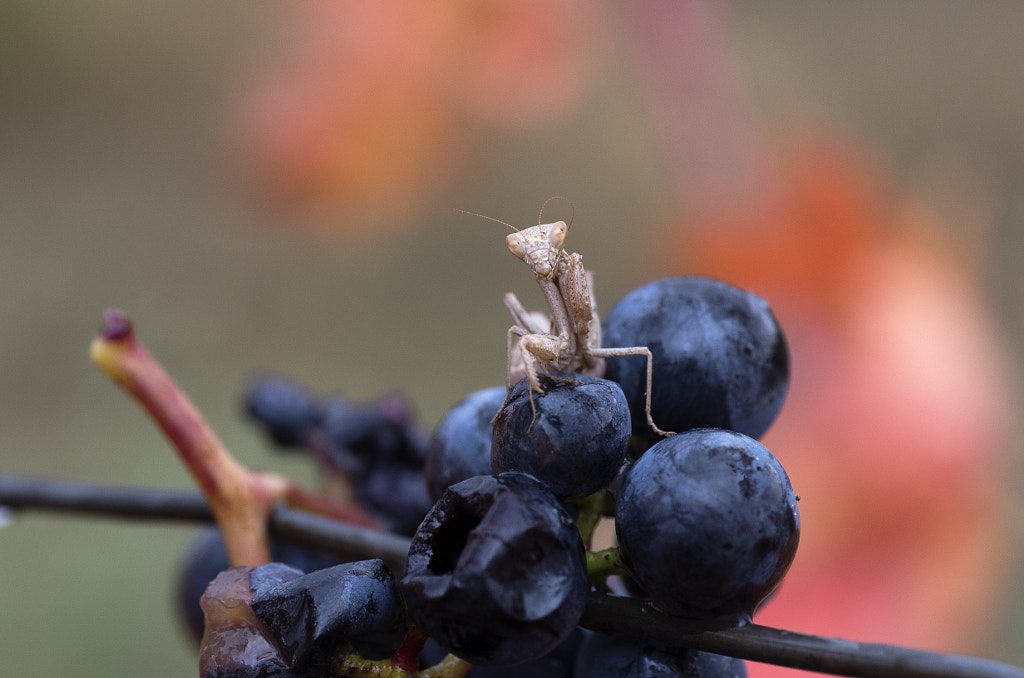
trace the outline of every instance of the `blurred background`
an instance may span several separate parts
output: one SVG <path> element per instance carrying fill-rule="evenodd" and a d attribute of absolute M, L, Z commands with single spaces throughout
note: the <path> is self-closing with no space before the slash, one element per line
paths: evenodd
<path fill-rule="evenodd" d="M 184 468 L 145 416 L 91 365 L 85 352 L 108 305 L 128 309 L 144 342 L 184 387 L 240 461 L 314 482 L 309 465 L 273 454 L 242 419 L 238 401 L 248 378 L 266 370 L 292 376 L 318 391 L 367 400 L 394 389 L 409 394 L 427 428 L 467 392 L 502 383 L 507 315 L 500 299 L 510 289 L 538 310 L 543 301 L 526 269 L 505 250 L 503 226 L 453 211 L 455 207 L 530 226 L 547 197 L 567 196 L 576 210 L 569 243 L 596 273 L 597 302 L 606 311 L 630 289 L 655 277 L 691 273 L 719 276 L 768 298 L 792 341 L 793 381 L 789 401 L 765 441 L 787 468 L 800 497 L 804 536 L 791 576 L 757 620 L 801 631 L 983 655 L 1024 664 L 1021 505 L 1019 362 L 1024 348 L 1024 123 L 1024 6 L 1014 2 L 861 3 L 530 0 L 126 4 L 91 0 L 69 3 L 12 0 L 0 11 L 0 471 L 135 485 L 190 488 Z M 25 513 L 0 530 L 0 643 L 6 676 L 194 676 L 197 654 L 172 612 L 172 579 L 192 528 Z M 567 203 L 554 201 L 544 219 L 569 218 Z M 751 664 L 752 677 L 793 674 Z"/>

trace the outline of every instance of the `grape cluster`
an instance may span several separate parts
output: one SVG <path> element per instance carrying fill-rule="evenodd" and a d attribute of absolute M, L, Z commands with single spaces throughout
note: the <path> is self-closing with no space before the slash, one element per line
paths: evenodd
<path fill-rule="evenodd" d="M 433 503 L 423 482 L 423 475 L 427 454 L 428 434 L 419 423 L 410 404 L 399 394 L 388 394 L 371 403 L 358 404 L 336 395 L 318 399 L 300 385 L 281 377 L 263 377 L 251 383 L 245 398 L 245 409 L 251 419 L 261 427 L 279 450 L 303 450 L 316 458 L 325 477 L 340 481 L 353 490 L 360 505 L 379 519 L 385 527 L 400 534 L 411 535 Z"/>
<path fill-rule="evenodd" d="M 542 393 L 531 389 L 525 379 L 506 393 L 503 386 L 472 393 L 448 412 L 429 438 L 420 434 L 406 404 L 392 397 L 361 407 L 339 398 L 317 400 L 295 384 L 275 377 L 254 383 L 246 397 L 247 411 L 277 446 L 309 450 L 327 470 L 350 478 L 358 501 L 398 531 L 414 525 L 406 570 L 396 577 L 379 561 L 362 561 L 305 573 L 283 564 L 229 571 L 216 577 L 204 594 L 203 676 L 338 676 L 345 661 L 404 653 L 401 637 L 429 636 L 422 662 L 447 652 L 475 664 L 470 676 L 657 676 L 703 678 L 747 675 L 742 661 L 635 639 L 586 632 L 579 625 L 589 592 L 598 590 L 646 598 L 662 613 L 720 624 L 744 624 L 779 585 L 795 554 L 800 531 L 796 497 L 781 463 L 756 439 L 771 425 L 786 395 L 790 367 L 786 341 L 768 305 L 758 297 L 719 281 L 683 276 L 656 281 L 629 294 L 607 315 L 602 328 L 606 346 L 649 346 L 654 356 L 651 410 L 656 423 L 681 432 L 661 439 L 646 424 L 646 365 L 643 358 L 610 358 L 605 378 L 566 373 L 541 374 Z M 614 540 L 599 546 L 593 526 L 614 518 Z"/>

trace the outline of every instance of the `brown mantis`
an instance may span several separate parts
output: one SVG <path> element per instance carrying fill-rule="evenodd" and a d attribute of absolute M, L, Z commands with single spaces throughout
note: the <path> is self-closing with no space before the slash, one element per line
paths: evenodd
<path fill-rule="evenodd" d="M 507 236 L 506 242 L 510 252 L 529 266 L 546 299 L 551 315 L 549 320 L 543 313 L 528 312 L 513 292 L 505 294 L 504 302 L 515 323 L 507 331 L 506 386 L 508 390 L 525 376 L 532 392 L 544 393 L 537 374 L 553 372 L 570 372 L 599 377 L 603 377 L 605 357 L 646 356 L 646 387 L 645 416 L 650 429 L 663 436 L 673 435 L 654 425 L 651 413 L 653 355 L 647 346 L 601 348 L 601 328 L 593 289 L 593 273 L 584 269 L 581 254 L 566 252 L 563 247 L 569 228 L 564 221 L 537 225 L 521 230 L 505 222 L 489 217 L 483 217 L 504 224 L 515 231 Z"/>

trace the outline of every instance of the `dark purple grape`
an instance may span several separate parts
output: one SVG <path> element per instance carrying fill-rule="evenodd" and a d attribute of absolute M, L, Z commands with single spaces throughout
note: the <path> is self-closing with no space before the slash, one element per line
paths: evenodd
<path fill-rule="evenodd" d="M 259 424 L 276 445 L 283 447 L 297 447 L 305 444 L 309 433 L 317 424 L 319 413 L 316 401 L 308 391 L 294 382 L 283 377 L 259 377 L 249 385 L 245 397 L 245 409 L 250 418 Z"/>
<path fill-rule="evenodd" d="M 204 631 L 203 616 L 199 601 L 210 582 L 222 571 L 229 569 L 230 565 L 220 531 L 215 528 L 201 529 L 192 541 L 180 563 L 176 586 L 176 595 L 179 616 L 197 642 L 201 640 Z M 275 561 L 288 564 L 302 571 L 309 572 L 339 564 L 339 559 L 318 553 L 293 545 L 273 540 L 271 544 L 271 554 Z"/>
<path fill-rule="evenodd" d="M 559 499 L 584 497 L 604 488 L 613 480 L 624 463 L 631 433 L 629 409 L 621 388 L 612 381 L 582 375 L 556 373 L 539 377 L 544 393 L 532 393 L 525 378 L 516 384 L 494 421 L 491 457 L 491 466 L 495 472 L 518 471 L 528 473 L 545 482 Z"/>
<path fill-rule="evenodd" d="M 397 580 L 381 559 L 374 559 L 339 565 L 306 574 L 296 573 L 294 569 L 274 563 L 255 569 L 250 579 L 253 590 L 252 608 L 263 625 L 276 641 L 283 655 L 293 669 L 317 675 L 326 670 L 334 647 L 341 640 L 349 642 L 362 657 L 380 659 L 391 656 L 404 638 L 406 628 L 405 610 Z"/>
<path fill-rule="evenodd" d="M 762 298 L 720 281 L 698 277 L 675 277 L 654 281 L 627 294 L 602 321 L 604 347 L 647 346 L 653 354 L 652 418 L 660 428 L 678 432 L 694 428 L 711 427 L 735 430 L 755 438 L 762 436 L 774 420 L 784 401 L 789 382 L 789 355 L 786 340 L 770 308 Z M 645 357 L 619 357 L 607 359 L 606 377 L 620 384 L 631 407 L 634 432 L 651 444 L 660 438 L 647 426 L 644 412 L 647 383 Z"/>
<path fill-rule="evenodd" d="M 381 463 L 373 465 L 368 473 L 357 481 L 356 496 L 360 504 L 378 516 L 389 530 L 404 535 L 411 535 L 432 505 L 421 468 Z"/>
<path fill-rule="evenodd" d="M 425 470 L 427 485 L 432 500 L 436 501 L 449 486 L 474 476 L 491 474 L 491 450 L 492 434 L 491 421 L 504 401 L 506 390 L 504 385 L 476 391 L 458 403 L 444 416 L 431 436 Z"/>
<path fill-rule="evenodd" d="M 426 457 L 427 435 L 416 422 L 411 408 L 404 398 L 396 394 L 389 394 L 370 404 L 357 405 L 337 396 L 326 399 L 321 403 L 322 421 L 316 440 L 320 446 L 318 450 L 331 468 L 341 471 L 351 479 L 359 503 L 382 520 L 386 528 L 410 536 L 432 504 L 423 474 Z"/>
<path fill-rule="evenodd" d="M 369 512 L 378 517 L 385 528 L 404 534 L 411 534 L 432 504 L 423 476 L 427 452 L 427 434 L 417 422 L 413 409 L 406 398 L 396 393 L 387 394 L 370 403 L 357 404 L 339 396 L 331 396 L 318 401 L 302 387 L 284 378 L 271 377 L 255 381 L 247 393 L 247 410 L 278 446 L 304 447 L 320 464 L 326 474 L 343 477 L 354 488 L 357 501 Z"/>
<path fill-rule="evenodd" d="M 422 468 L 426 458 L 427 436 L 418 423 L 411 405 L 402 395 L 391 392 L 370 403 L 355 404 L 340 396 L 333 396 L 323 399 L 320 404 L 321 418 L 321 431 L 329 453 L 338 467 L 357 476 L 364 474 L 362 466 L 383 462 Z"/>
<path fill-rule="evenodd" d="M 250 589 L 254 592 L 254 597 L 273 588 L 297 578 L 305 574 L 302 569 L 282 562 L 273 562 L 254 568 L 250 575 Z"/>
<path fill-rule="evenodd" d="M 651 447 L 626 473 L 617 497 L 616 534 L 628 569 L 658 608 L 669 614 L 694 618 L 747 617 L 778 586 L 794 558 L 799 537 L 799 514 L 791 483 L 779 461 L 760 442 L 736 432 L 713 429 L 697 429 L 674 435 Z"/>
<path fill-rule="evenodd" d="M 505 473 L 498 476 L 478 476 L 451 486 L 428 514 L 414 536 L 410 547 L 408 567 L 402 583 L 411 618 L 445 649 L 475 664 L 504 667 L 546 655 L 569 636 L 582 614 L 588 588 L 583 558 L 583 543 L 572 519 L 543 483 L 523 473 Z"/>
<path fill-rule="evenodd" d="M 608 635 L 593 633 L 585 639 L 581 645 L 575 667 L 574 678 L 747 678 L 745 663 L 741 659 L 681 648 L 674 648 L 646 639 L 623 635 Z"/>

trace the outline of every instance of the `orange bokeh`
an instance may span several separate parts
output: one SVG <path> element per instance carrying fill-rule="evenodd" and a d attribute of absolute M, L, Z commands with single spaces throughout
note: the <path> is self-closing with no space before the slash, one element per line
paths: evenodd
<path fill-rule="evenodd" d="M 413 3 L 391 0 L 367 3 L 338 0 L 297 0 L 281 5 L 288 38 L 282 52 L 257 71 L 242 103 L 236 138 L 245 164 L 265 201 L 294 210 L 399 217 L 464 169 L 484 134 L 547 122 L 569 111 L 590 84 L 605 39 L 600 5 L 578 0 L 425 0 Z"/>
<path fill-rule="evenodd" d="M 667 270 L 716 276 L 760 294 L 770 301 L 790 341 L 793 369 L 789 400 L 764 440 L 788 469 L 801 502 L 803 535 L 796 562 L 778 593 L 757 616 L 758 622 L 816 634 L 958 652 L 976 651 L 993 627 L 1011 545 L 1006 521 L 1008 493 L 1004 476 L 1013 395 L 1006 376 L 1007 361 L 991 316 L 965 261 L 939 239 L 942 218 L 917 201 L 889 196 L 880 170 L 838 144 L 818 141 L 794 145 L 771 200 L 706 209 L 705 216 L 693 219 L 670 251 L 678 253 Z M 752 664 L 751 676 L 788 675 L 790 670 Z"/>

